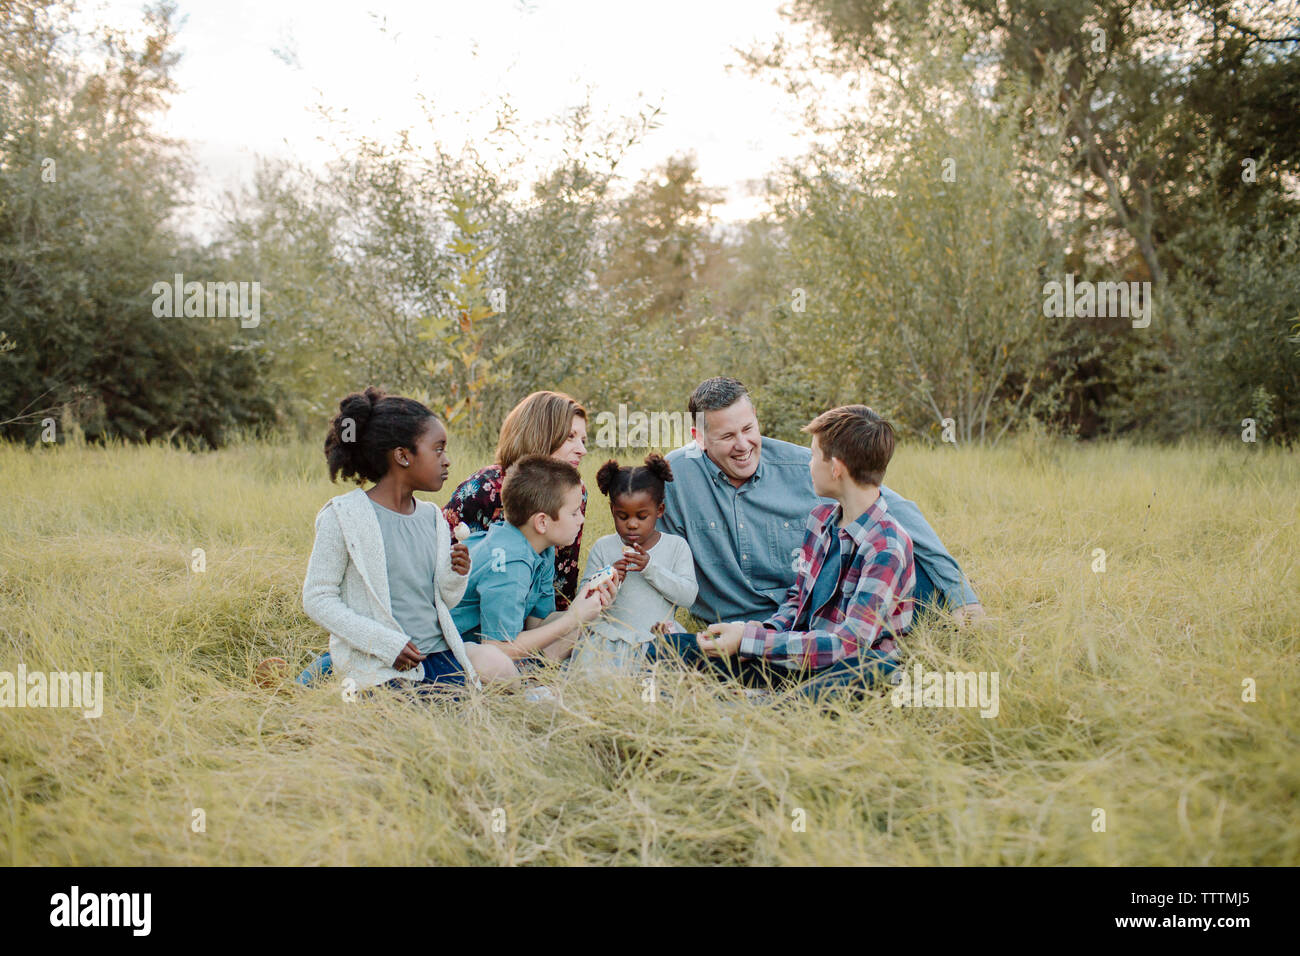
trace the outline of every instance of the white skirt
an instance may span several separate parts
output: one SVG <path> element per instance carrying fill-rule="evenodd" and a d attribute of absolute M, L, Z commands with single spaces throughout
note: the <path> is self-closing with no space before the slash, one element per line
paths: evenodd
<path fill-rule="evenodd" d="M 570 663 L 571 668 L 588 672 L 599 671 L 622 673 L 634 673 L 646 667 L 648 652 L 651 642 L 634 643 L 614 638 L 607 638 L 597 634 L 586 634 L 577 643 L 572 653 Z"/>

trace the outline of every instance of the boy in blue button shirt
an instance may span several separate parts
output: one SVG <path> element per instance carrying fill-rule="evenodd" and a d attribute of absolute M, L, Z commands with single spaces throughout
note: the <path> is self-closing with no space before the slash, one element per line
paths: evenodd
<path fill-rule="evenodd" d="M 508 469 L 501 491 L 504 519 L 466 539 L 472 566 L 463 599 L 450 612 L 464 642 L 481 643 L 485 650 L 476 666 L 483 678 L 494 679 L 519 673 L 515 662 L 540 654 L 555 660 L 569 656 L 581 626 L 593 620 L 616 596 L 613 582 L 585 590 L 561 613 L 555 607 L 554 548 L 572 545 L 583 525 L 581 477 L 572 465 L 540 454 L 522 457 Z"/>

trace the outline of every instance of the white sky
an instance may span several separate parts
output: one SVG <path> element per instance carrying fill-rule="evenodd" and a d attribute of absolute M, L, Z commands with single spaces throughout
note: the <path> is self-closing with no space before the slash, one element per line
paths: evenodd
<path fill-rule="evenodd" d="M 766 44 L 794 29 L 777 15 L 778 0 L 661 0 L 653 4 L 598 0 L 489 0 L 413 2 L 373 0 L 180 0 L 178 92 L 160 127 L 191 144 L 205 194 L 212 198 L 250 178 L 254 155 L 292 157 L 316 166 L 337 155 L 336 132 L 312 108 L 326 103 L 358 131 L 386 139 L 403 127 L 425 127 L 418 98 L 422 93 L 444 119 L 437 136 L 454 151 L 478 127 L 480 134 L 495 124 L 495 105 L 507 95 L 525 128 L 581 103 L 590 89 L 594 112 L 612 122 L 651 104 L 662 106 L 661 122 L 627 158 L 619 171 L 632 178 L 677 153 L 695 151 L 703 183 L 725 190 L 726 202 L 713 210 L 722 221 L 748 218 L 761 207 L 748 185 L 806 147 L 795 103 L 768 80 L 748 76 L 732 48 Z M 82 10 L 87 17 L 123 27 L 140 23 L 140 0 L 87 0 Z"/>

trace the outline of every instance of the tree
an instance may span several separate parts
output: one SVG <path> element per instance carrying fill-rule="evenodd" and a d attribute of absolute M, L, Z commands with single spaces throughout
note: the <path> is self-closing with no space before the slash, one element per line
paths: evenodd
<path fill-rule="evenodd" d="M 1178 231 L 1185 195 L 1211 185 L 1182 179 L 1191 156 L 1206 156 L 1215 143 L 1229 144 L 1242 157 L 1269 155 L 1280 171 L 1294 175 L 1300 162 L 1300 127 L 1295 110 L 1300 82 L 1300 4 L 1225 0 L 1060 0 L 1049 5 L 1027 0 L 961 0 L 940 6 L 915 0 L 882 4 L 856 0 L 795 0 L 789 9 L 792 19 L 817 26 L 839 56 L 833 67 L 842 70 L 864 65 L 888 77 L 912 77 L 934 49 L 957 43 L 967 59 L 986 68 L 997 87 L 1023 80 L 1035 88 L 1050 82 L 1059 61 L 1066 77 L 1054 100 L 1025 118 L 1027 123 L 1062 125 L 1064 155 L 1070 160 L 1063 173 L 1092 231 L 1122 230 L 1136 247 L 1153 282 L 1162 283 L 1170 269 L 1163 247 Z M 1235 190 L 1230 180 L 1219 182 L 1249 207 L 1256 195 Z M 752 64 L 773 63 L 751 54 Z"/>
<path fill-rule="evenodd" d="M 973 97 L 950 104 L 909 102 L 887 112 L 893 119 L 814 152 L 805 168 L 791 167 L 776 212 L 789 238 L 787 300 L 780 305 L 779 354 L 787 357 L 786 396 L 800 380 L 806 400 L 793 408 L 795 422 L 833 405 L 862 400 L 923 433 L 957 442 L 994 442 L 1029 414 L 1053 410 L 1063 382 L 1048 380 L 1049 363 L 1060 354 L 1069 328 L 1043 315 L 1043 277 L 1059 272 L 1063 243 L 1037 211 L 1048 201 L 1042 183 L 1019 173 L 1023 156 L 1051 151 L 1052 143 L 1027 142 L 1016 120 L 1025 107 L 1022 99 L 990 106 Z"/>
<path fill-rule="evenodd" d="M 504 315 L 490 305 L 485 270 L 491 247 L 482 240 L 485 224 L 474 220 L 470 198 L 461 192 L 455 196 L 448 214 L 454 228 L 449 251 L 455 262 L 453 277 L 442 284 L 450 297 L 451 315 L 426 315 L 420 339 L 433 343 L 433 351 L 424 362 L 435 393 L 441 396 L 431 405 L 450 427 L 458 427 L 471 441 L 490 442 L 500 425 L 485 414 L 487 391 L 509 378 L 505 362 L 514 348 L 502 344 L 499 330 Z M 495 295 L 504 310 L 504 295 Z"/>
<path fill-rule="evenodd" d="M 47 0 L 0 4 L 0 29 L 8 39 L 0 51 L 0 334 L 14 346 L 0 354 L 0 418 L 7 436 L 34 438 L 38 422 L 75 406 L 87 437 L 119 436 L 134 440 L 183 437 L 217 445 L 231 427 L 257 426 L 274 421 L 274 409 L 261 390 L 262 366 L 256 329 L 243 329 L 237 317 L 156 315 L 154 285 L 181 273 L 198 281 L 213 263 L 174 234 L 169 225 L 190 180 L 181 146 L 156 135 L 150 120 L 174 89 L 173 6 L 165 3 L 145 10 L 148 35 L 138 49 L 113 30 L 96 31 L 102 66 L 89 68 L 90 39 L 71 26 L 72 6 Z"/>
<path fill-rule="evenodd" d="M 1143 427 L 1166 433 L 1170 420 L 1201 420 L 1194 398 L 1177 414 L 1138 397 L 1144 380 L 1177 381 L 1199 361 L 1201 332 L 1211 333 L 1211 319 L 1183 326 L 1187 291 L 1211 270 L 1217 246 L 1243 263 L 1253 258 L 1246 246 L 1255 236 L 1266 258 L 1288 233 L 1300 207 L 1300 3 L 1229 0 L 1061 0 L 1048 5 L 1020 0 L 960 0 L 938 5 L 918 0 L 793 0 L 788 16 L 811 29 L 806 74 L 828 73 L 879 89 L 895 88 L 919 103 L 951 97 L 996 101 L 1010 88 L 1040 92 L 1019 117 L 1025 132 L 1060 134 L 1057 157 L 1024 155 L 1020 171 L 1052 183 L 1039 214 L 1062 227 L 1068 242 L 1066 268 L 1113 281 L 1151 280 L 1159 321 L 1140 336 L 1118 326 L 1099 325 L 1063 357 L 1091 374 L 1092 385 L 1077 384 L 1070 400 L 1075 420 L 1105 421 L 1112 427 Z M 806 89 L 805 73 L 788 47 L 748 53 L 750 66 L 782 76 L 792 90 Z M 830 116 L 809 107 L 813 132 L 864 128 L 880 120 L 861 109 Z M 1253 304 L 1249 285 L 1242 285 L 1238 316 L 1274 327 L 1271 283 L 1264 282 Z M 953 49 L 980 82 L 973 86 L 944 66 L 944 51 Z M 1233 234 L 1199 237 L 1213 220 L 1225 224 Z M 1228 391 L 1252 393 L 1260 383 L 1243 377 Z"/>

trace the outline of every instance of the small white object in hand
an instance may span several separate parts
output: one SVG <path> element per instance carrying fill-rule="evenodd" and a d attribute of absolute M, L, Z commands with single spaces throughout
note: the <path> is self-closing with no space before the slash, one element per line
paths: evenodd
<path fill-rule="evenodd" d="M 623 554 L 626 556 L 636 556 L 638 553 L 637 549 L 631 546 L 625 546 L 623 549 Z"/>
<path fill-rule="evenodd" d="M 463 522 L 459 522 L 455 527 L 453 533 L 458 542 L 464 542 L 470 536 L 471 532 L 467 524 Z"/>
<path fill-rule="evenodd" d="M 594 574 L 587 582 L 588 589 L 599 586 L 607 581 L 615 580 L 616 572 L 612 566 L 606 566 Z"/>

